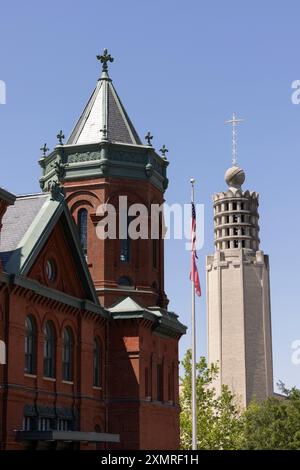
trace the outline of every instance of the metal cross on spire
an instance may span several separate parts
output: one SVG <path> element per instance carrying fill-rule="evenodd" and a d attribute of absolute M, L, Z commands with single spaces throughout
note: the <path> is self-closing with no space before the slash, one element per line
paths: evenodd
<path fill-rule="evenodd" d="M 231 124 L 232 126 L 232 162 L 233 166 L 236 166 L 237 164 L 237 129 L 236 129 L 238 124 L 244 121 L 244 119 L 238 119 L 235 113 L 233 113 L 232 119 L 225 121 L 225 124 Z"/>
<path fill-rule="evenodd" d="M 98 60 L 102 63 L 102 70 L 103 72 L 107 72 L 108 70 L 108 62 L 113 62 L 114 60 L 114 58 L 109 54 L 108 53 L 108 49 L 104 49 L 103 53 L 102 55 L 98 55 L 96 56 Z"/>

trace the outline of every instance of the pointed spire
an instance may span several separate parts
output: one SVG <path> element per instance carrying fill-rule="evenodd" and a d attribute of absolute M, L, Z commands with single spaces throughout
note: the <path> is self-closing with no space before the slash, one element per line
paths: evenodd
<path fill-rule="evenodd" d="M 108 63 L 114 60 L 105 48 L 103 55 L 98 55 L 97 58 L 102 64 L 102 76 L 98 81 L 96 87 L 72 132 L 67 142 L 70 145 L 95 143 L 105 141 L 138 145 L 142 145 L 141 141 L 108 75 Z"/>

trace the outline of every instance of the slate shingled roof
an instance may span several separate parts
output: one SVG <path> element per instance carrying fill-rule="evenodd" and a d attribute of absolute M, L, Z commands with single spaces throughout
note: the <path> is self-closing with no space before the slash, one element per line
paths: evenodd
<path fill-rule="evenodd" d="M 0 241 L 0 256 L 4 267 L 5 267 L 10 258 L 11 255 L 16 249 L 43 205 L 48 199 L 48 194 L 34 194 L 36 195 L 21 196 L 17 197 L 14 205 L 8 207 L 6 212 L 2 220 L 2 227 Z"/>
<path fill-rule="evenodd" d="M 103 137 L 101 130 L 107 129 L 107 139 L 112 142 L 116 142 L 137 145 L 142 145 L 141 141 L 108 75 L 107 72 L 103 72 L 101 79 L 97 83 L 97 85 L 72 132 L 67 142 L 68 145 L 79 144 L 87 144 L 101 141 Z"/>

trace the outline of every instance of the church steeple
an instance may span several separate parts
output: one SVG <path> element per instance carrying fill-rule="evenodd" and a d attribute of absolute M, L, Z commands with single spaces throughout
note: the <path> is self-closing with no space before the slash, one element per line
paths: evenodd
<path fill-rule="evenodd" d="M 98 55 L 97 59 L 101 61 L 102 65 L 102 74 L 89 100 L 75 126 L 67 142 L 68 145 L 98 143 L 96 142 L 106 141 L 131 144 L 136 145 L 143 145 L 113 85 L 108 73 L 108 62 L 113 62 L 113 59 L 106 48 L 102 55 Z"/>

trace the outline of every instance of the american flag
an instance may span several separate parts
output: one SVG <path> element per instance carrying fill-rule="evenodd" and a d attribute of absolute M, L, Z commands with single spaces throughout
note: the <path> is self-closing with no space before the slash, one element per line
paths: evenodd
<path fill-rule="evenodd" d="M 192 246 L 191 250 L 192 252 L 191 261 L 191 265 L 190 280 L 194 283 L 195 291 L 198 296 L 201 296 L 201 289 L 199 275 L 196 263 L 196 259 L 198 258 L 196 250 L 196 212 L 194 203 L 192 201 L 192 214 L 191 235 Z"/>

